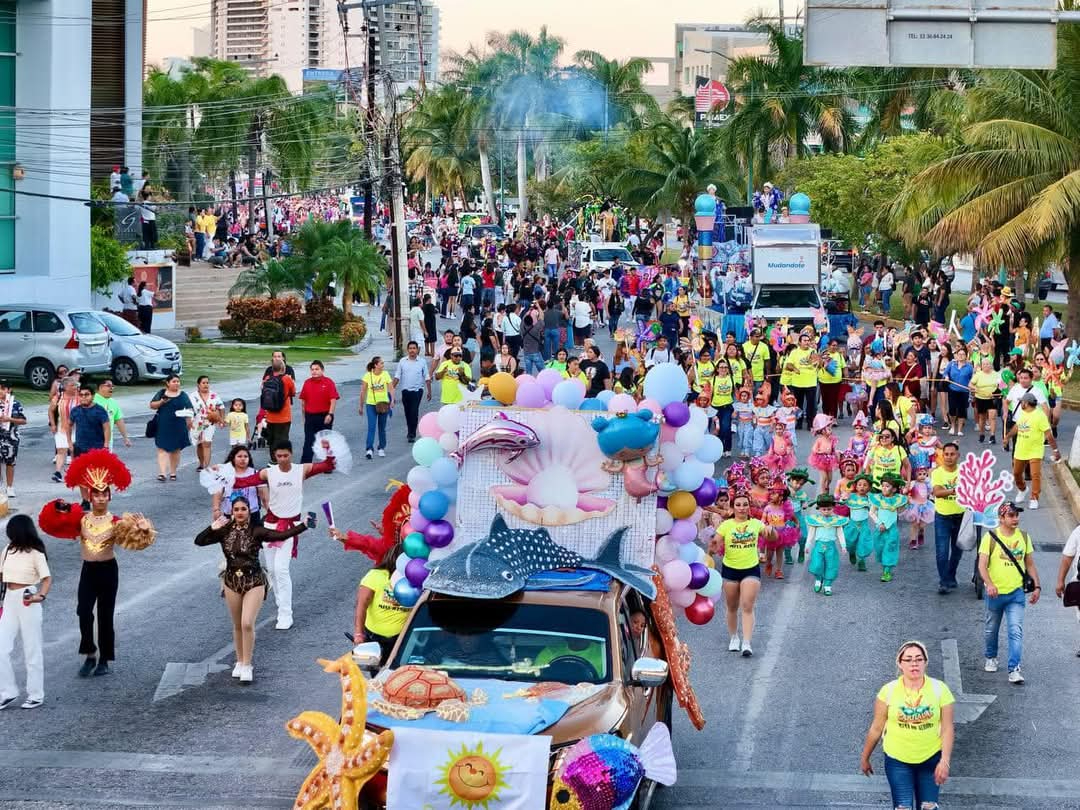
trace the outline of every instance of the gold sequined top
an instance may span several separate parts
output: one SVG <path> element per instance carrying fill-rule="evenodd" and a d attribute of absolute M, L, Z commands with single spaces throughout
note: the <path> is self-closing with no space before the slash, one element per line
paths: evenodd
<path fill-rule="evenodd" d="M 93 562 L 110 560 L 115 558 L 112 536 L 113 527 L 116 519 L 111 513 L 106 512 L 104 516 L 96 516 L 91 513 L 84 515 L 81 522 L 80 533 L 80 547 L 83 560 Z"/>

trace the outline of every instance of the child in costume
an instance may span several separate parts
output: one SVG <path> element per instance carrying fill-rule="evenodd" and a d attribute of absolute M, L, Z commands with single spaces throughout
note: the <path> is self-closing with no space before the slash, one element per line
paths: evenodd
<path fill-rule="evenodd" d="M 856 415 L 866 413 L 869 399 L 869 389 L 866 383 L 858 379 L 852 379 L 849 385 L 849 390 L 845 395 L 844 399 L 850 411 Z"/>
<path fill-rule="evenodd" d="M 883 341 L 879 338 L 874 340 L 870 345 L 871 354 L 865 359 L 862 369 L 862 380 L 867 385 L 868 393 L 868 403 L 872 406 L 876 405 L 877 400 L 882 396 L 884 386 L 892 377 L 883 355 L 885 348 Z"/>
<path fill-rule="evenodd" d="M 762 510 L 769 500 L 768 489 L 773 479 L 773 475 L 768 465 L 761 459 L 756 458 L 751 461 L 750 470 L 751 485 L 748 493 L 751 505 L 750 516 L 760 520 L 762 516 Z"/>
<path fill-rule="evenodd" d="M 852 491 L 847 500 L 850 522 L 847 534 L 849 559 L 852 564 L 857 564 L 859 572 L 867 570 L 865 560 L 874 550 L 874 540 L 868 523 L 870 502 L 869 497 L 873 488 L 873 479 L 865 473 L 861 473 L 854 478 Z"/>
<path fill-rule="evenodd" d="M 914 471 L 914 479 L 908 487 L 909 507 L 900 515 L 903 519 L 911 524 L 911 537 L 909 543 L 909 548 L 914 549 L 922 547 L 924 543 L 924 530 L 926 526 L 933 524 L 935 513 L 934 505 L 930 500 L 931 489 L 929 481 L 930 467 L 916 467 Z"/>
<path fill-rule="evenodd" d="M 782 553 L 787 555 L 790 563 L 790 548 L 797 542 L 798 534 L 797 524 L 793 507 L 789 499 L 787 487 L 782 478 L 777 478 L 769 487 L 769 500 L 763 509 L 763 522 L 773 530 L 766 541 L 766 558 L 765 577 L 772 575 L 777 579 L 784 579 Z"/>
<path fill-rule="evenodd" d="M 796 399 L 793 393 L 789 389 L 785 389 L 781 395 L 781 406 L 776 409 L 775 416 L 776 421 L 784 425 L 787 430 L 793 446 L 797 448 L 798 444 L 795 426 L 798 420 L 802 415 L 802 410 L 796 407 Z"/>
<path fill-rule="evenodd" d="M 870 494 L 870 523 L 873 530 L 874 552 L 883 568 L 881 582 L 889 582 L 892 578 L 892 569 L 898 564 L 900 544 L 899 528 L 897 524 L 899 512 L 908 504 L 908 498 L 899 492 L 905 482 L 900 476 L 893 474 L 885 474 L 880 481 L 880 493 Z"/>
<path fill-rule="evenodd" d="M 770 404 L 767 384 L 763 384 L 754 397 L 754 429 L 751 456 L 763 456 L 767 451 L 770 445 L 776 419 L 777 408 Z"/>
<path fill-rule="evenodd" d="M 834 489 L 833 495 L 836 502 L 835 513 L 844 517 L 850 516 L 846 501 L 854 489 L 854 479 L 861 467 L 861 461 L 853 454 L 845 450 L 840 455 L 839 467 L 840 476 Z"/>
<path fill-rule="evenodd" d="M 860 463 L 863 460 L 871 442 L 871 437 L 868 431 L 868 420 L 865 412 L 859 411 L 855 416 L 852 423 L 853 430 L 853 434 L 849 439 L 847 447 L 847 451 L 857 456 Z"/>
<path fill-rule="evenodd" d="M 932 468 L 938 463 L 940 450 L 942 443 L 940 439 L 934 432 L 934 420 L 932 414 L 926 413 L 918 416 L 916 428 L 912 432 L 912 436 L 909 442 L 909 450 L 910 462 L 913 469 L 920 467 Z"/>
<path fill-rule="evenodd" d="M 733 417 L 735 422 L 736 444 L 740 458 L 749 458 L 753 453 L 753 447 L 755 408 L 751 401 L 751 393 L 750 389 L 743 387 L 738 390 L 737 400 L 733 405 Z"/>
<path fill-rule="evenodd" d="M 790 500 L 799 532 L 797 542 L 799 548 L 798 562 L 802 563 L 805 559 L 805 550 L 807 534 L 806 511 L 809 498 L 809 494 L 804 487 L 815 482 L 809 479 L 808 472 L 805 468 L 796 468 L 788 473 L 788 487 L 790 494 Z M 785 563 L 792 563 L 789 547 L 785 551 Z"/>
<path fill-rule="evenodd" d="M 764 457 L 764 461 L 774 476 L 781 475 L 794 468 L 796 463 L 795 447 L 784 424 L 778 421 L 775 425 L 771 444 L 769 449 Z"/>
<path fill-rule="evenodd" d="M 839 573 L 840 552 L 846 549 L 845 534 L 844 528 L 848 522 L 847 518 L 834 514 L 835 501 L 831 495 L 821 494 L 815 501 L 817 508 L 816 512 L 808 516 L 807 523 L 810 528 L 807 543 L 811 550 L 808 569 L 815 578 L 814 592 L 823 592 L 827 597 L 832 595 L 832 585 Z"/>
<path fill-rule="evenodd" d="M 835 419 L 825 414 L 816 414 L 811 431 L 815 438 L 812 445 L 808 463 L 810 467 L 819 470 L 822 474 L 821 493 L 828 493 L 831 483 L 833 471 L 838 467 L 838 459 L 836 450 L 837 440 L 831 429 Z"/>

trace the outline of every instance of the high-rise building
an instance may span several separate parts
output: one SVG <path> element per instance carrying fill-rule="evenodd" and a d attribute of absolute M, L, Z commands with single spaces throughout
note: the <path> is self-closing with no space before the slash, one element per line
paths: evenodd
<path fill-rule="evenodd" d="M 323 69 L 340 70 L 346 67 L 345 37 L 335 0 L 299 0 L 294 2 L 272 4 L 269 15 L 269 72 L 283 76 L 292 92 L 299 92 L 302 88 L 303 71 L 307 69 Z M 355 13 L 350 15 L 350 19 L 357 17 Z"/>
<path fill-rule="evenodd" d="M 740 57 L 764 54 L 768 52 L 767 35 L 739 24 L 675 24 L 675 61 L 670 76 L 671 86 L 676 95 L 694 96 L 698 78 L 725 81 L 730 61 Z"/>
<path fill-rule="evenodd" d="M 371 13 L 377 34 L 376 62 L 378 67 L 388 70 L 397 83 L 408 86 L 418 84 L 422 64 L 426 83 L 437 82 L 440 51 L 440 10 L 433 0 L 418 0 L 418 2 L 399 2 L 379 7 Z"/>
<path fill-rule="evenodd" d="M 269 24 L 271 0 L 212 0 L 211 11 L 211 54 L 214 58 L 244 65 L 254 76 L 264 76 L 273 71 L 270 57 Z"/>

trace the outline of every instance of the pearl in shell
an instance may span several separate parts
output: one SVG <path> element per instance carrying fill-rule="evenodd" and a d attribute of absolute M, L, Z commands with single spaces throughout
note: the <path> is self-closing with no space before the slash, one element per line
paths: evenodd
<path fill-rule="evenodd" d="M 527 497 L 529 502 L 542 508 L 550 506 L 566 509 L 572 508 L 577 504 L 578 496 L 578 491 L 573 472 L 562 465 L 552 465 L 534 476 L 527 486 Z"/>

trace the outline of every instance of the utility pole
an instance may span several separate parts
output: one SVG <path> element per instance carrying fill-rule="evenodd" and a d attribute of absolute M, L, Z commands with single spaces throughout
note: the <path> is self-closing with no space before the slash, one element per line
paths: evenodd
<path fill-rule="evenodd" d="M 237 221 L 238 214 L 237 199 L 236 174 L 235 170 L 229 170 L 229 181 L 231 196 L 231 209 L 233 222 Z"/>
<path fill-rule="evenodd" d="M 390 212 L 391 236 L 393 313 L 395 346 L 399 356 L 404 354 L 407 342 L 403 330 L 411 304 L 406 298 L 408 291 L 407 266 L 407 250 L 402 167 L 396 112 L 391 105 L 389 120 L 389 128 L 385 144 L 384 157 L 387 169 L 387 182 L 391 199 Z"/>
<path fill-rule="evenodd" d="M 374 169 L 376 160 L 375 93 L 375 60 L 377 43 L 373 19 L 366 4 L 363 8 L 364 24 L 367 36 L 366 42 L 367 50 L 365 75 L 366 87 L 366 107 L 364 119 L 366 171 L 363 186 L 364 192 L 364 234 L 368 241 L 372 241 L 374 212 Z"/>
<path fill-rule="evenodd" d="M 268 243 L 272 242 L 274 234 L 272 213 L 269 198 L 269 187 L 271 182 L 272 174 L 271 169 L 265 169 L 263 175 L 263 191 L 264 213 L 266 221 Z"/>

